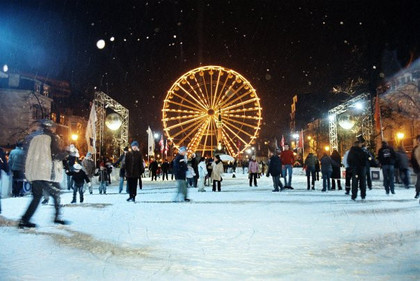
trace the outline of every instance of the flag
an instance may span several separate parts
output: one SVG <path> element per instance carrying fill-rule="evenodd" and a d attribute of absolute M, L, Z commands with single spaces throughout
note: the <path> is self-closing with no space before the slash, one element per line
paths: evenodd
<path fill-rule="evenodd" d="M 377 93 L 375 100 L 375 109 L 374 118 L 377 131 L 381 131 L 381 114 L 379 100 L 379 96 Z"/>
<path fill-rule="evenodd" d="M 149 157 L 154 155 L 154 139 L 153 132 L 150 127 L 149 125 L 148 128 L 146 131 L 148 135 L 148 155 Z"/>
<path fill-rule="evenodd" d="M 86 129 L 85 136 L 88 147 L 88 152 L 90 152 L 93 154 L 97 153 L 96 152 L 96 127 L 97 117 L 96 113 L 95 104 L 93 103 L 91 107 L 89 118 Z"/>
<path fill-rule="evenodd" d="M 285 142 L 284 136 L 282 135 L 280 143 L 281 149 L 284 150 Z"/>
<path fill-rule="evenodd" d="M 166 159 L 167 153 L 168 155 L 169 147 L 168 140 L 166 140 L 165 143 L 164 154 Z"/>
<path fill-rule="evenodd" d="M 163 157 L 165 147 L 164 146 L 164 141 L 163 134 L 161 134 L 161 138 L 159 142 L 160 149 L 162 157 Z"/>
<path fill-rule="evenodd" d="M 303 131 L 303 129 L 300 131 L 298 143 L 298 147 L 303 149 L 304 147 Z"/>

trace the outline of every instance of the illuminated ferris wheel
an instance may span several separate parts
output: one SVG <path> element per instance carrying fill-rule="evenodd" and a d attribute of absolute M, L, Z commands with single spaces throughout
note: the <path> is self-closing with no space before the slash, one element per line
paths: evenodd
<path fill-rule="evenodd" d="M 164 131 L 167 137 L 176 147 L 185 146 L 193 152 L 200 152 L 202 156 L 213 156 L 215 149 L 223 147 L 227 153 L 235 157 L 252 144 L 258 135 L 262 119 L 262 110 L 259 99 L 254 88 L 242 75 L 232 70 L 219 66 L 204 66 L 192 70 L 181 76 L 169 89 L 165 98 L 162 111 L 162 119 Z"/>

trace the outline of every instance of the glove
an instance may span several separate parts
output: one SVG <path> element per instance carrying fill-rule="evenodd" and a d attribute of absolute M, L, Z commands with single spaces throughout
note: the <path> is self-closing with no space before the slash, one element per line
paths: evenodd
<path fill-rule="evenodd" d="M 266 176 L 269 177 L 269 174 L 267 172 Z"/>
<path fill-rule="evenodd" d="M 91 182 L 88 182 L 87 185 L 89 187 L 91 187 Z"/>

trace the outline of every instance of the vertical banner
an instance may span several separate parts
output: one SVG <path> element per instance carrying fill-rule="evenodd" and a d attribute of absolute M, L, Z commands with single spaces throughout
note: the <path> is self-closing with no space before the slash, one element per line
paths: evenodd
<path fill-rule="evenodd" d="M 154 139 L 153 132 L 150 127 L 149 125 L 148 128 L 146 131 L 148 135 L 148 157 L 153 156 L 154 154 Z"/>
<path fill-rule="evenodd" d="M 90 152 L 93 154 L 97 153 L 96 152 L 96 127 L 97 117 L 96 113 L 95 104 L 93 103 L 91 107 L 89 118 L 86 129 L 85 136 L 88 147 L 88 152 Z"/>
<path fill-rule="evenodd" d="M 160 149 L 162 158 L 164 157 L 164 149 L 165 151 L 164 142 L 163 134 L 161 134 L 161 138 L 159 142 Z"/>

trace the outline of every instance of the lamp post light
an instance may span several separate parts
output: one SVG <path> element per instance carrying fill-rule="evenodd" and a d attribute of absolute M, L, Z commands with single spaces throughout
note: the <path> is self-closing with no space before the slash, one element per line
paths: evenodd
<path fill-rule="evenodd" d="M 75 141 L 75 143 L 78 139 L 78 135 L 76 134 L 72 134 L 71 136 L 71 140 Z"/>
<path fill-rule="evenodd" d="M 402 147 L 403 145 L 403 140 L 405 135 L 403 134 L 405 133 L 399 132 L 396 134 L 398 142 Z"/>

